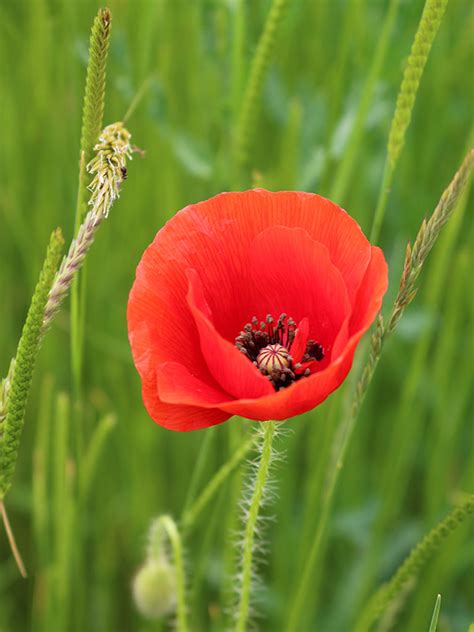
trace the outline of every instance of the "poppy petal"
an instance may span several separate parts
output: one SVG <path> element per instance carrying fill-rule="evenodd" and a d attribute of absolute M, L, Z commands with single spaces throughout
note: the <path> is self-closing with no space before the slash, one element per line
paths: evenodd
<path fill-rule="evenodd" d="M 158 393 L 161 400 L 167 403 L 194 406 L 219 405 L 233 399 L 230 395 L 226 393 L 216 385 L 211 385 L 195 376 L 182 364 L 174 362 L 168 362 L 160 365 L 157 370 Z"/>
<path fill-rule="evenodd" d="M 197 430 L 218 424 L 227 420 L 232 414 L 216 408 L 205 408 L 193 406 L 179 405 L 171 405 L 160 401 L 156 386 L 156 380 L 151 378 L 142 380 L 142 395 L 145 406 L 151 418 L 160 425 L 170 430 L 179 431 L 184 431 Z"/>
<path fill-rule="evenodd" d="M 304 317 L 299 323 L 297 328 L 295 332 L 295 337 L 293 343 L 291 347 L 291 356 L 294 364 L 300 363 L 306 349 L 308 339 L 309 335 L 309 321 L 307 317 Z"/>
<path fill-rule="evenodd" d="M 195 270 L 190 269 L 186 271 L 189 283 L 189 288 L 187 298 L 190 310 L 194 317 L 199 334 L 201 349 L 211 374 L 223 389 L 235 397 L 257 398 L 272 393 L 273 389 L 270 383 L 242 353 L 237 349 L 235 345 L 222 337 L 217 331 L 210 318 L 211 312 L 204 296 L 202 284 L 198 274 Z"/>
<path fill-rule="evenodd" d="M 339 271 L 332 262 L 327 248 L 309 235 L 307 231 L 301 228 L 289 228 L 281 226 L 275 226 L 265 230 L 254 239 L 251 250 L 250 269 L 253 273 L 252 279 L 255 289 L 251 297 L 257 315 L 264 315 L 270 313 L 277 317 L 284 312 L 298 321 L 306 316 L 309 320 L 309 336 L 316 339 L 329 353 L 333 342 L 344 320 L 350 312 L 351 307 L 344 280 Z"/>

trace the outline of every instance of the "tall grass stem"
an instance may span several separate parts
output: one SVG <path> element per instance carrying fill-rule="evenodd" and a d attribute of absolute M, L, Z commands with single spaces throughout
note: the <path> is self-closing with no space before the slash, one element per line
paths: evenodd
<path fill-rule="evenodd" d="M 247 166 L 259 108 L 260 98 L 265 77 L 276 40 L 277 31 L 283 16 L 283 12 L 290 0 L 273 0 L 272 4 L 261 35 L 250 67 L 249 74 L 235 131 L 235 149 L 237 170 L 240 175 Z"/>
<path fill-rule="evenodd" d="M 470 150 L 453 179 L 442 195 L 439 202 L 429 220 L 423 220 L 413 246 L 408 245 L 403 272 L 401 277 L 399 290 L 386 325 L 382 316 L 379 316 L 375 330 L 372 335 L 368 360 L 357 383 L 348 415 L 344 419 L 336 436 L 332 461 L 329 466 L 326 491 L 323 501 L 323 505 L 314 540 L 291 606 L 287 627 L 288 632 L 298 628 L 320 550 L 339 476 L 344 464 L 345 456 L 362 404 L 380 358 L 384 344 L 388 336 L 392 334 L 405 310 L 416 295 L 415 285 L 424 263 L 438 236 L 443 225 L 448 221 L 464 191 L 474 162 L 474 150 Z"/>
<path fill-rule="evenodd" d="M 433 555 L 447 537 L 451 535 L 466 518 L 474 512 L 474 495 L 470 495 L 459 507 L 454 508 L 448 515 L 427 534 L 411 552 L 389 581 L 382 585 L 369 601 L 362 613 L 354 628 L 354 632 L 367 632 L 383 611 L 391 602 L 407 582 L 417 577 L 421 569 Z"/>
<path fill-rule="evenodd" d="M 384 168 L 382 183 L 371 229 L 370 240 L 374 243 L 378 240 L 393 179 L 395 169 L 405 142 L 406 131 L 410 123 L 413 109 L 422 75 L 429 56 L 434 39 L 439 29 L 448 0 L 426 0 L 420 21 L 405 68 L 389 133 L 386 162 Z"/>

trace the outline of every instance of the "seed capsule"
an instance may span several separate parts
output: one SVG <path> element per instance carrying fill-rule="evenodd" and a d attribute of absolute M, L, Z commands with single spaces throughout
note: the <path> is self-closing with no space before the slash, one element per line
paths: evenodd
<path fill-rule="evenodd" d="M 259 353 L 256 360 L 258 368 L 265 371 L 266 373 L 271 374 L 275 372 L 280 372 L 289 367 L 290 363 L 288 350 L 283 346 L 279 344 L 270 344 L 263 348 Z"/>

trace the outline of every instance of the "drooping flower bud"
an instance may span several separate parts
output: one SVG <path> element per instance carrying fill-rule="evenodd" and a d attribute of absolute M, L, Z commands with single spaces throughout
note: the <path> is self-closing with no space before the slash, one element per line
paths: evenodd
<path fill-rule="evenodd" d="M 137 608 L 144 617 L 151 619 L 158 619 L 173 613 L 176 607 L 176 574 L 174 568 L 165 557 L 158 560 L 148 560 L 138 571 L 134 578 L 132 586 L 134 600 Z"/>

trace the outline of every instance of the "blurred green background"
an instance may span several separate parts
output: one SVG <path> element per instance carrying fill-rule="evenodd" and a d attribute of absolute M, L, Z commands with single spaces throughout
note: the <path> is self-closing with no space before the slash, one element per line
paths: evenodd
<path fill-rule="evenodd" d="M 147 152 L 144 158 L 135 155 L 120 199 L 99 232 L 87 264 L 87 313 L 84 359 L 84 413 L 78 421 L 71 403 L 68 304 L 62 310 L 44 344 L 35 375 L 14 484 L 6 503 L 30 575 L 20 579 L 2 531 L 0 539 L 0 630 L 98 631 L 160 630 L 160 624 L 144 621 L 133 607 L 130 580 L 143 560 L 146 532 L 152 518 L 166 511 L 179 518 L 205 432 L 213 433 L 202 485 L 251 430 L 252 422 L 236 420 L 207 431 L 176 435 L 153 424 L 145 412 L 127 341 L 126 304 L 138 259 L 163 223 L 185 205 L 232 188 L 248 188 L 252 182 L 251 170 L 237 179 L 230 160 L 232 139 L 250 63 L 271 4 L 265 0 L 110 0 L 113 22 L 108 68 L 105 123 L 121 119 L 146 80 L 146 93 L 127 123 L 136 144 Z M 338 490 L 325 548 L 300 630 L 333 632 L 348 631 L 373 590 L 394 571 L 411 548 L 461 497 L 474 488 L 472 370 L 473 335 L 472 230 L 467 197 L 438 243 L 422 276 L 420 292 L 386 349 L 356 428 Z M 303 189 L 334 197 L 369 231 L 380 187 L 389 127 L 404 67 L 423 7 L 422 0 L 401 1 L 380 71 L 369 94 L 366 83 L 390 3 L 382 0 L 291 0 L 284 16 L 264 82 L 250 153 L 253 181 L 270 189 Z M 74 223 L 81 113 L 90 27 L 100 4 L 91 0 L 2 0 L 0 4 L 0 374 L 5 375 L 16 346 L 51 229 L 60 224 L 69 241 Z M 428 62 L 390 196 L 380 242 L 389 263 L 391 284 L 386 306 L 396 290 L 407 240 L 413 239 L 423 217 L 431 211 L 462 160 L 472 128 L 474 11 L 470 0 L 451 0 Z M 258 605 L 260 630 L 282 630 L 317 524 L 325 472 L 344 397 L 343 388 L 318 409 L 286 424 L 292 430 L 278 441 L 287 458 L 276 470 L 275 520 L 267 527 L 268 562 L 261 571 L 265 586 Z M 235 513 L 241 474 L 229 479 L 186 542 L 191 630 L 223 630 L 235 556 Z M 472 521 L 458 530 L 424 569 L 419 581 L 397 600 L 397 611 L 384 629 L 427 631 L 437 592 L 443 597 L 439 631 L 465 631 L 474 618 L 474 533 Z M 111 413 L 116 420 L 103 447 L 86 501 L 77 502 L 75 471 L 76 437 L 79 431 L 88 443 L 99 421 Z M 351 144 L 351 133 L 362 98 L 369 99 L 358 142 Z M 340 171 L 350 165 L 343 184 Z"/>

